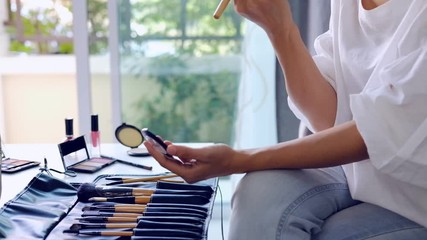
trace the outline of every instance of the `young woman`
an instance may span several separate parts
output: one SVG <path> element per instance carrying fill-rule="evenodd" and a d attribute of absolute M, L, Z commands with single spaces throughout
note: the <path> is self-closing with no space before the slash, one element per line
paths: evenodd
<path fill-rule="evenodd" d="M 178 174 L 189 182 L 236 173 L 248 173 L 241 181 L 233 198 L 229 239 L 335 239 L 427 239 L 427 119 L 427 14 L 427 2 L 423 0 L 332 0 L 332 11 L 329 31 L 319 36 L 315 43 L 316 55 L 312 57 L 304 46 L 286 0 L 234 0 L 235 8 L 238 13 L 262 27 L 268 35 L 285 74 L 291 109 L 315 133 L 306 137 L 259 149 L 235 150 L 223 144 L 197 149 L 180 146 L 168 142 L 168 152 L 191 164 L 179 164 L 166 158 L 154 150 L 152 145 L 146 141 L 145 146 L 161 165 Z"/>

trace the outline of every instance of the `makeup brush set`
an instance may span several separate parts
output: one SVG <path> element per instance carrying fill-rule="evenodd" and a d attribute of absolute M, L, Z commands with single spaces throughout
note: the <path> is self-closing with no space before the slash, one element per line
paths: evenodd
<path fill-rule="evenodd" d="M 176 175 L 168 174 L 163 176 L 141 177 L 125 177 L 109 176 L 96 183 L 83 183 L 77 190 L 78 203 L 73 214 L 74 218 L 67 229 L 63 230 L 64 235 L 70 236 L 93 237 L 103 237 L 137 239 L 159 239 L 178 240 L 205 239 L 215 193 L 216 181 L 208 183 L 188 184 L 183 182 Z M 129 184 L 133 184 L 130 188 Z"/>
<path fill-rule="evenodd" d="M 202 181 L 195 184 L 187 184 L 180 178 L 169 173 L 156 175 L 100 175 L 92 183 L 83 183 L 77 188 L 64 180 L 56 178 L 47 174 L 39 173 L 15 198 L 5 204 L 0 210 L 0 239 L 41 239 L 45 240 L 72 239 L 89 239 L 93 240 L 116 239 L 132 239 L 157 240 L 161 239 L 176 240 L 206 240 L 218 183 L 218 179 L 214 178 Z"/>

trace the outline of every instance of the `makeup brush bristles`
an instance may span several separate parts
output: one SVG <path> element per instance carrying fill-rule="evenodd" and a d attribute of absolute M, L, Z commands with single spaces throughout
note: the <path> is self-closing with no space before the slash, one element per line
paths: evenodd
<path fill-rule="evenodd" d="M 92 183 L 83 183 L 79 187 L 77 192 L 78 200 L 82 202 L 88 202 L 90 198 L 97 197 L 114 197 L 137 196 L 150 195 L 155 191 L 151 189 L 141 189 L 126 187 L 114 187 L 102 186 L 98 186 Z"/>

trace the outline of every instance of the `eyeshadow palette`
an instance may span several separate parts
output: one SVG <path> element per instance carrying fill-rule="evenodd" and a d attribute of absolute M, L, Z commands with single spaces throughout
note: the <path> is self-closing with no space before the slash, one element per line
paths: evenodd
<path fill-rule="evenodd" d="M 67 170 L 71 170 L 77 172 L 85 172 L 90 173 L 95 172 L 115 162 L 115 159 L 101 158 L 90 158 L 69 166 L 67 166 Z"/>
<path fill-rule="evenodd" d="M 59 149 L 63 165 L 65 170 L 71 170 L 75 172 L 93 173 L 113 163 L 117 160 L 112 158 L 96 157 L 90 157 L 84 136 L 81 136 L 74 139 L 58 144 Z"/>
<path fill-rule="evenodd" d="M 39 166 L 40 162 L 28 160 L 18 159 L 9 158 L 5 158 L 1 160 L 1 172 L 12 173 L 16 172 L 33 167 Z"/>

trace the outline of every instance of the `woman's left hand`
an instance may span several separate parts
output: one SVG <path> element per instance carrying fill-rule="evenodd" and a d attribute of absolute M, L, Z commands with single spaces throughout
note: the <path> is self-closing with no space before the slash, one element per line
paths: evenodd
<path fill-rule="evenodd" d="M 144 144 L 148 151 L 159 163 L 163 167 L 181 176 L 186 182 L 191 183 L 214 177 L 229 175 L 237 171 L 233 167 L 233 163 L 239 153 L 224 144 L 216 144 L 200 148 L 193 148 L 179 145 L 175 145 L 171 142 L 165 141 L 168 146 L 167 151 L 168 153 L 178 159 L 171 159 L 156 150 L 150 142 L 145 141 Z"/>

